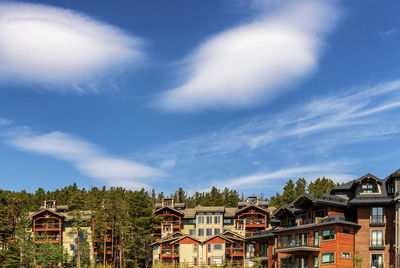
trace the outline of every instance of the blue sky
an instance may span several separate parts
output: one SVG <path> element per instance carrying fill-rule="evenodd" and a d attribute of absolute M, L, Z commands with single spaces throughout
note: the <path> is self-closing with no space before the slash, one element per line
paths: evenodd
<path fill-rule="evenodd" d="M 226 186 L 248 193 L 264 193 L 265 197 L 281 190 L 285 180 L 303 177 L 309 180 L 323 176 L 344 182 L 370 172 L 382 178 L 399 168 L 400 108 L 400 3 L 396 1 L 326 1 L 234 0 L 180 1 L 176 0 L 124 1 L 117 4 L 107 1 L 72 1 L 0 2 L 0 187 L 4 189 L 33 191 L 39 187 L 53 189 L 76 183 L 81 187 L 102 186 L 122 186 L 133 189 L 144 187 L 169 193 L 182 185 L 187 191 L 206 190 L 214 185 L 222 188 Z"/>

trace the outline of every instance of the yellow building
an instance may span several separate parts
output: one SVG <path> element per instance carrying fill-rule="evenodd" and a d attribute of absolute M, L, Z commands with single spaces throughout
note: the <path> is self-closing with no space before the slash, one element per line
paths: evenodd
<path fill-rule="evenodd" d="M 163 262 L 164 263 L 185 263 L 192 266 L 233 263 L 242 265 L 246 265 L 246 252 L 253 251 L 252 244 L 246 246 L 245 242 L 245 238 L 261 232 L 270 229 L 269 218 L 272 209 L 268 207 L 268 202 L 259 200 L 258 197 L 248 197 L 245 202 L 239 202 L 237 207 L 232 208 L 220 206 L 198 206 L 194 208 L 186 208 L 185 203 L 175 203 L 173 199 L 165 199 L 160 203 L 156 204 L 154 212 L 161 219 L 154 232 L 155 241 L 152 245 L 153 249 L 153 263 Z"/>

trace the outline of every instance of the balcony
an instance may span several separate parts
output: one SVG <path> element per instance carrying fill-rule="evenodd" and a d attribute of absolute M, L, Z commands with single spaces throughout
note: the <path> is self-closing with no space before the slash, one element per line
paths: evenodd
<path fill-rule="evenodd" d="M 59 235 L 47 235 L 45 236 L 36 236 L 34 240 L 34 243 L 57 243 L 61 241 Z"/>
<path fill-rule="evenodd" d="M 180 225 L 180 221 L 161 221 L 159 225 L 158 224 L 157 228 L 160 229 L 164 226 L 173 226 L 174 230 L 175 228 L 179 228 Z"/>
<path fill-rule="evenodd" d="M 385 226 L 386 220 L 384 216 L 382 215 L 373 215 L 371 216 L 370 217 L 370 226 L 373 227 L 381 227 Z"/>
<path fill-rule="evenodd" d="M 305 252 L 303 253 L 312 252 L 318 252 L 320 251 L 320 247 L 318 246 L 309 246 L 307 242 L 299 243 L 292 242 L 290 243 L 284 244 L 282 245 L 276 249 L 275 250 L 276 253 L 298 253 Z"/>
<path fill-rule="evenodd" d="M 60 228 L 60 224 L 58 223 L 36 223 L 34 226 L 36 231 L 58 231 Z"/>
<path fill-rule="evenodd" d="M 242 247 L 230 247 L 228 244 L 226 250 L 226 255 L 235 256 L 244 256 L 245 252 L 244 253 L 244 248 Z"/>
<path fill-rule="evenodd" d="M 161 251 L 161 257 L 164 258 L 179 258 L 180 254 L 179 256 L 179 249 L 165 248 L 164 247 Z"/>

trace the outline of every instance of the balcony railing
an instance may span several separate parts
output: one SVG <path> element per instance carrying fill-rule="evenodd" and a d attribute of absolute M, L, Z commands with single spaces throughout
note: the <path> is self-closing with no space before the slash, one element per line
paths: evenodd
<path fill-rule="evenodd" d="M 382 215 L 372 215 L 370 218 L 370 225 L 373 226 L 384 226 L 385 224 L 385 217 Z"/>
<path fill-rule="evenodd" d="M 34 225 L 35 229 L 58 229 L 60 228 L 60 224 L 58 223 L 38 223 Z"/>
<path fill-rule="evenodd" d="M 227 248 L 226 250 L 226 254 L 228 255 L 239 256 L 244 256 L 244 249 L 242 248 Z"/>
<path fill-rule="evenodd" d="M 161 251 L 161 255 L 164 257 L 179 257 L 179 249 L 175 249 L 170 248 L 166 249 L 162 249 Z"/>

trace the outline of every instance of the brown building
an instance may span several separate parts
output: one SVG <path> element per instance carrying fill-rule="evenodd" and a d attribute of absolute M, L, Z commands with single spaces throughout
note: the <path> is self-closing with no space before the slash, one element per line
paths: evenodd
<path fill-rule="evenodd" d="M 275 227 L 270 230 L 247 239 L 248 243 L 255 242 L 255 255 L 262 260 L 266 267 L 355 267 L 353 260 L 357 258 L 359 267 L 388 268 L 395 264 L 398 247 L 398 234 L 394 226 L 398 229 L 398 203 L 397 199 L 399 186 L 400 172 L 398 170 L 384 179 L 380 179 L 368 173 L 360 178 L 334 188 L 330 193 L 323 196 L 314 196 L 306 193 L 301 195 L 288 206 L 284 206 L 275 211 L 271 222 Z"/>

